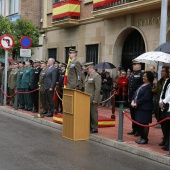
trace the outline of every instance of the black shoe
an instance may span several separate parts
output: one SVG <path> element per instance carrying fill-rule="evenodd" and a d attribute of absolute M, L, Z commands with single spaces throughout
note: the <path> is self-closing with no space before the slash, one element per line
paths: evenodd
<path fill-rule="evenodd" d="M 166 146 L 162 148 L 164 149 L 162 150 L 169 151 L 169 146 Z"/>
<path fill-rule="evenodd" d="M 18 107 L 18 109 L 24 109 L 24 107 Z"/>
<path fill-rule="evenodd" d="M 98 133 L 98 130 L 91 129 L 90 132 L 91 133 Z"/>
<path fill-rule="evenodd" d="M 135 142 L 139 144 L 139 142 L 143 139 L 141 138 L 135 141 Z"/>
<path fill-rule="evenodd" d="M 40 114 L 44 115 L 48 113 L 44 111 L 40 113 Z"/>
<path fill-rule="evenodd" d="M 134 135 L 136 133 L 133 129 L 132 131 L 127 133 L 129 135 Z"/>
<path fill-rule="evenodd" d="M 160 144 L 159 142 L 159 146 L 164 146 L 166 142 L 163 140 Z"/>
<path fill-rule="evenodd" d="M 48 113 L 45 115 L 43 116 L 49 117 L 53 117 L 53 113 Z"/>
<path fill-rule="evenodd" d="M 148 143 L 148 139 L 142 139 L 137 143 L 140 144 L 147 144 Z"/>
<path fill-rule="evenodd" d="M 141 136 L 139 132 L 137 132 L 133 135 L 135 136 L 138 137 L 136 136 Z"/>
<path fill-rule="evenodd" d="M 33 109 L 33 113 L 37 113 L 39 111 L 35 109 L 34 111 Z"/>
<path fill-rule="evenodd" d="M 28 108 L 27 111 L 32 111 L 32 109 L 30 108 Z"/>

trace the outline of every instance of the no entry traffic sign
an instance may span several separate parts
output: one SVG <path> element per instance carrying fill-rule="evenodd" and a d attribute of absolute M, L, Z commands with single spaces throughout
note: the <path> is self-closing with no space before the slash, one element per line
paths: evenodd
<path fill-rule="evenodd" d="M 32 41 L 30 37 L 28 36 L 23 36 L 20 40 L 20 44 L 22 48 L 26 48 L 27 49 L 31 47 L 32 43 Z"/>
<path fill-rule="evenodd" d="M 11 35 L 7 34 L 5 34 L 1 36 L 0 39 L 0 46 L 5 50 L 9 50 L 13 48 L 14 44 L 14 39 Z"/>

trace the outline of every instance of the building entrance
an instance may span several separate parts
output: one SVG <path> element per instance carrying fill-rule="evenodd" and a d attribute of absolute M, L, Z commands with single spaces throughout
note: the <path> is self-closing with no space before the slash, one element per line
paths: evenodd
<path fill-rule="evenodd" d="M 145 53 L 145 46 L 143 38 L 139 31 L 135 30 L 131 32 L 127 37 L 124 43 L 122 51 L 122 58 L 121 67 L 126 71 L 129 67 L 132 71 L 132 60 L 137 57 L 143 53 Z M 142 65 L 142 69 L 143 71 L 145 66 L 143 63 Z"/>

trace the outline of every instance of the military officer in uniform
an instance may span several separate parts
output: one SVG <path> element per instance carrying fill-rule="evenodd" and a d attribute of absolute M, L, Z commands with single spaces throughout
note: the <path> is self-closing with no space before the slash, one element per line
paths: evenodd
<path fill-rule="evenodd" d="M 87 75 L 85 79 L 85 92 L 90 95 L 90 132 L 93 133 L 98 133 L 98 112 L 97 107 L 101 100 L 100 96 L 101 84 L 101 77 L 94 69 L 93 62 L 88 63 L 84 64 L 84 68 L 87 72 Z"/>
<path fill-rule="evenodd" d="M 45 73 L 47 69 L 47 63 L 45 61 L 41 61 L 41 69 L 42 69 L 39 76 L 40 93 L 40 98 L 42 109 L 42 110 L 41 114 L 45 115 L 46 113 L 47 115 L 48 109 L 47 101 L 45 93 L 44 80 Z"/>
<path fill-rule="evenodd" d="M 8 84 L 10 91 L 10 95 L 12 95 L 16 92 L 14 90 L 16 89 L 17 81 L 18 66 L 18 64 L 19 63 L 15 62 L 11 64 L 14 65 L 12 67 L 12 71 L 10 73 L 9 82 L 8 80 L 9 84 Z M 15 97 L 13 95 L 10 99 L 10 103 L 12 107 L 13 106 Z"/>
<path fill-rule="evenodd" d="M 61 64 L 61 69 L 59 79 L 59 84 L 58 82 L 59 88 L 59 93 L 58 93 L 61 99 L 63 98 L 63 94 L 64 82 L 64 78 L 66 70 L 67 65 L 64 63 Z M 62 100 L 59 99 L 59 103 L 60 111 L 58 112 L 62 113 L 63 111 Z"/>
<path fill-rule="evenodd" d="M 33 61 L 31 60 L 27 61 L 25 61 L 25 70 L 22 77 L 22 83 L 21 87 L 26 94 L 24 94 L 25 106 L 25 110 L 30 111 L 32 111 L 33 106 L 32 102 L 31 95 L 30 93 L 26 93 L 30 91 L 31 81 L 31 80 L 33 73 L 33 69 L 32 65 Z"/>
<path fill-rule="evenodd" d="M 80 89 L 81 91 L 82 87 L 81 83 L 82 77 L 82 68 L 80 62 L 76 59 L 77 53 L 78 52 L 74 49 L 70 48 L 69 51 L 69 57 L 71 60 L 69 65 L 68 66 L 68 75 L 67 84 L 67 88 L 76 89 Z"/>
<path fill-rule="evenodd" d="M 143 83 L 143 74 L 141 70 L 141 64 L 138 62 L 134 61 L 133 64 L 133 71 L 130 76 L 129 78 L 128 91 L 129 94 L 128 95 L 129 99 L 128 99 L 130 103 L 131 103 L 133 95 L 134 95 L 139 86 L 141 86 Z M 139 127 L 139 126 L 134 123 L 132 123 L 132 131 L 127 133 L 127 134 L 131 135 L 140 136 Z M 134 108 L 130 106 L 130 111 L 131 117 L 134 121 L 135 119 L 135 110 Z"/>
<path fill-rule="evenodd" d="M 36 90 L 38 88 L 39 76 L 42 69 L 41 70 L 40 64 L 40 60 L 38 60 L 36 59 L 33 64 L 33 73 L 31 79 L 30 87 L 31 91 Z M 32 91 L 31 95 L 33 106 L 34 107 L 33 111 L 34 113 L 38 112 L 38 110 L 39 106 L 38 108 L 39 101 L 38 103 L 39 99 L 39 92 L 38 90 L 33 92 Z"/>
<path fill-rule="evenodd" d="M 22 86 L 22 77 L 24 73 L 25 69 L 24 67 L 25 63 L 26 62 L 19 62 L 19 69 L 17 75 L 17 82 L 16 87 L 19 92 L 22 92 L 23 91 Z M 20 109 L 24 109 L 25 108 L 25 104 L 24 95 L 20 93 L 18 94 L 19 108 Z"/>

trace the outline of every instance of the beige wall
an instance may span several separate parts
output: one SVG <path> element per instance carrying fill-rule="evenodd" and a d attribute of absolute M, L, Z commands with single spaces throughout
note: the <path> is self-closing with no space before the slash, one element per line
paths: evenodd
<path fill-rule="evenodd" d="M 78 58 L 81 62 L 85 62 L 85 45 L 90 44 L 99 44 L 99 62 L 104 61 L 108 61 L 114 63 L 117 67 L 121 61 L 122 52 L 123 44 L 130 32 L 136 29 L 140 32 L 144 40 L 145 44 L 146 51 L 153 51 L 159 44 L 159 38 L 160 24 L 159 20 L 160 14 L 160 9 L 151 11 L 140 13 L 123 16 L 115 18 L 107 19 L 101 21 L 68 28 L 49 31 L 47 33 L 48 38 L 46 43 L 47 49 L 44 49 L 46 52 L 43 54 L 47 56 L 47 51 L 48 48 L 58 48 L 58 60 L 62 62 L 66 59 L 64 59 L 65 54 L 64 48 L 72 45 L 76 46 L 78 51 Z M 167 33 L 169 29 L 170 30 L 169 19 L 168 22 L 168 26 Z M 170 41 L 170 31 L 167 36 Z M 115 73 L 116 69 L 113 72 Z"/>

